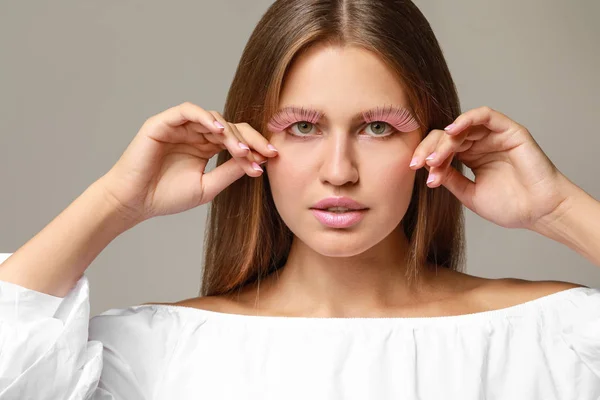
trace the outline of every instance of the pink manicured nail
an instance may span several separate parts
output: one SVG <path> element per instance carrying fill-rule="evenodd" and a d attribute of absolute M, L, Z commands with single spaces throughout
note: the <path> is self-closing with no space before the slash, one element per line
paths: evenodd
<path fill-rule="evenodd" d="M 431 183 L 435 180 L 436 176 L 435 174 L 430 174 L 427 181 L 427 184 Z"/>
<path fill-rule="evenodd" d="M 241 148 L 245 150 L 249 150 L 249 147 L 245 144 L 241 142 L 238 143 L 238 144 L 240 148 Z"/>
<path fill-rule="evenodd" d="M 219 121 L 215 120 L 214 123 L 214 125 L 221 129 L 225 128 L 224 127 Z"/>
<path fill-rule="evenodd" d="M 449 125 L 445 128 L 444 129 L 445 131 L 449 131 L 455 128 L 457 126 L 455 125 L 457 124 L 453 123 Z"/>
<path fill-rule="evenodd" d="M 268 144 L 267 147 L 269 149 L 273 151 L 277 151 L 275 152 L 279 151 L 271 144 Z"/>
<path fill-rule="evenodd" d="M 257 171 L 263 172 L 263 169 L 255 162 L 253 162 L 252 165 L 253 169 L 255 169 Z"/>
<path fill-rule="evenodd" d="M 410 165 L 410 167 L 412 167 L 416 165 L 417 165 L 418 161 L 418 158 L 416 157 L 412 159 Z"/>
<path fill-rule="evenodd" d="M 430 154 L 426 159 L 427 160 L 433 160 L 436 156 L 436 152 L 434 152 Z"/>

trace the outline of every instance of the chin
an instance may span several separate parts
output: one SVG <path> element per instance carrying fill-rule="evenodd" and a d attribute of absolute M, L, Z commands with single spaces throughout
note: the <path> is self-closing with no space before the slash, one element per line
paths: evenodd
<path fill-rule="evenodd" d="M 390 235 L 394 235 L 401 221 L 400 215 L 388 215 L 384 218 L 365 219 L 350 228 L 331 228 L 321 225 L 311 214 L 309 219 L 284 218 L 284 221 L 298 241 L 315 252 L 327 257 L 352 257 L 361 254 L 378 245 Z M 397 223 L 391 223 L 397 219 Z"/>
<path fill-rule="evenodd" d="M 356 256 L 362 254 L 373 246 L 367 246 L 363 248 L 359 248 L 355 246 L 342 245 L 338 246 L 333 246 L 335 245 L 328 246 L 321 244 L 315 247 L 309 245 L 314 251 L 324 256 L 329 257 L 335 257 L 344 258 Z"/>
<path fill-rule="evenodd" d="M 297 236 L 305 245 L 321 255 L 329 257 L 351 257 L 361 254 L 378 244 L 379 240 L 373 240 L 373 235 L 370 235 L 365 232 L 359 232 L 355 229 L 351 230 L 347 229 L 334 230 L 315 232 L 309 232 L 305 235 Z"/>

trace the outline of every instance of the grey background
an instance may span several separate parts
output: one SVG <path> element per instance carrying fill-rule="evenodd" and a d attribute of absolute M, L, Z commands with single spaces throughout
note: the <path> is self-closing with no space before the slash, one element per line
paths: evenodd
<path fill-rule="evenodd" d="M 54 2 L 0 1 L 0 252 L 12 253 L 38 232 L 115 163 L 147 117 L 186 100 L 208 109 L 221 110 L 241 52 L 254 26 L 272 1 L 263 0 L 125 1 L 70 1 Z M 600 141 L 596 126 L 599 105 L 600 25 L 600 1 L 526 0 L 481 1 L 417 0 L 441 43 L 457 85 L 464 110 L 484 105 L 495 108 L 528 127 L 539 144 L 562 172 L 595 198 L 600 198 L 597 158 Z M 198 295 L 202 265 L 203 235 L 207 205 L 183 213 L 147 221 L 118 237 L 96 259 L 86 273 L 91 283 L 92 315 L 111 308 L 147 302 L 171 302 Z M 600 288 L 600 269 L 563 245 L 526 230 L 507 230 L 488 222 L 466 209 L 469 274 L 488 277 L 513 277 L 536 280 L 564 280 Z"/>

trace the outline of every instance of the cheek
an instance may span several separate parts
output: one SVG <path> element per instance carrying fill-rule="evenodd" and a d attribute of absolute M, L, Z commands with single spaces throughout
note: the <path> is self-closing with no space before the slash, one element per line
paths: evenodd
<path fill-rule="evenodd" d="M 308 146 L 299 146 L 281 145 L 273 144 L 279 151 L 278 156 L 268 162 L 266 166 L 269 182 L 274 199 L 277 205 L 279 199 L 286 199 L 280 203 L 283 206 L 298 200 L 306 190 L 310 182 L 315 179 L 311 162 L 314 162 L 314 154 L 311 158 L 311 152 Z"/>
<path fill-rule="evenodd" d="M 364 163 L 365 167 L 361 170 L 361 178 L 364 183 L 366 191 L 373 194 L 377 194 L 374 200 L 379 196 L 381 200 L 386 199 L 385 204 L 395 205 L 398 201 L 402 202 L 406 199 L 410 199 L 415 179 L 416 171 L 410 169 L 409 164 L 412 157 L 412 152 L 407 148 L 397 148 L 393 151 L 380 151 L 375 155 L 372 154 L 368 155 L 370 162 Z"/>

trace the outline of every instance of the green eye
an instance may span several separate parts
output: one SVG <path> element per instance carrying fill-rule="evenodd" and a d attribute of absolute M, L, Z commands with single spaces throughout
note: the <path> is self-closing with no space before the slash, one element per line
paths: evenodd
<path fill-rule="evenodd" d="M 381 135 L 381 134 L 385 133 L 385 132 L 387 125 L 385 122 L 376 121 L 368 125 L 370 126 L 373 133 L 377 135 Z"/>
<path fill-rule="evenodd" d="M 304 134 L 307 134 L 311 132 L 313 126 L 314 125 L 310 123 L 305 121 L 300 121 L 302 122 L 298 122 L 297 125 L 299 131 Z"/>

